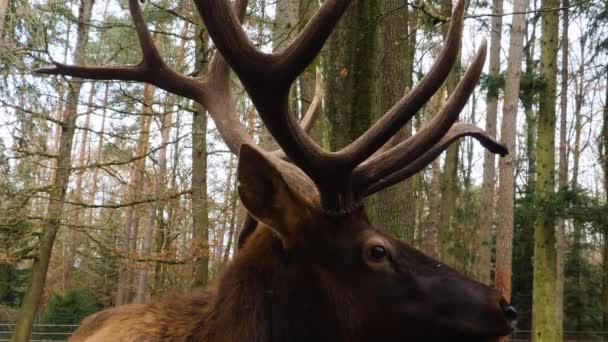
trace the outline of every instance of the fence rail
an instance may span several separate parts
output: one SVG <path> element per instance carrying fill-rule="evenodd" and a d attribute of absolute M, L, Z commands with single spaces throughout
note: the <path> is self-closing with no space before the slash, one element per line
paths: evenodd
<path fill-rule="evenodd" d="M 608 331 L 564 331 L 564 342 L 604 342 L 608 341 Z M 510 342 L 528 342 L 532 341 L 532 332 L 528 330 L 517 330 L 511 335 Z"/>
<path fill-rule="evenodd" d="M 32 337 L 29 342 L 57 342 L 66 341 L 79 326 L 78 324 L 35 324 L 33 327 Z M 564 342 L 608 342 L 608 331 L 604 332 L 600 331 L 564 331 Z M 14 330 L 15 323 L 0 323 L 0 342 L 8 342 Z M 528 330 L 517 330 L 511 335 L 510 342 L 530 342 L 531 338 L 532 332 Z"/>
<path fill-rule="evenodd" d="M 57 342 L 66 341 L 79 326 L 75 324 L 34 324 L 30 342 Z M 14 331 L 15 323 L 0 323 L 0 342 L 8 342 Z"/>

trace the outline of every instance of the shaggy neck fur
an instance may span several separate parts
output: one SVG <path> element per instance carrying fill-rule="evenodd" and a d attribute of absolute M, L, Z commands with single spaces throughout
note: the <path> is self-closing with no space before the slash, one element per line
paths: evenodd
<path fill-rule="evenodd" d="M 249 341 L 253 342 L 290 341 L 353 341 L 357 339 L 354 334 L 353 317 L 349 317 L 347 303 L 343 295 L 332 293 L 332 286 L 328 287 L 321 274 L 317 274 L 310 268 L 305 268 L 291 263 L 278 238 L 266 227 L 258 227 L 226 271 L 219 282 L 214 302 L 206 320 L 201 322 L 197 335 L 199 341 Z"/>

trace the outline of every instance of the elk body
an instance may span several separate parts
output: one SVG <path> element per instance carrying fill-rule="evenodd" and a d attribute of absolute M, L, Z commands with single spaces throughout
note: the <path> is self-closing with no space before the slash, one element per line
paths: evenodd
<path fill-rule="evenodd" d="M 143 55 L 142 63 L 131 66 L 76 66 L 60 64 L 37 70 L 41 73 L 66 75 L 92 79 L 142 81 L 201 103 L 208 109 L 225 142 L 234 153 L 239 153 L 238 188 L 240 199 L 254 222 L 243 236 L 241 248 L 231 263 L 213 286 L 200 294 L 171 295 L 147 305 L 128 305 L 102 311 L 86 319 L 70 341 L 479 341 L 491 341 L 512 332 L 516 312 L 497 290 L 467 278 L 447 266 L 373 227 L 367 218 L 362 204 L 365 197 L 411 176 L 428 164 L 455 140 L 466 135 L 474 137 L 494 153 L 507 154 L 505 148 L 475 126 L 455 122 L 479 78 L 485 59 L 485 41 L 443 108 L 415 136 L 397 144 L 389 143 L 390 139 L 426 102 L 438 89 L 447 76 L 458 54 L 464 6 L 461 0 L 455 6 L 446 43 L 435 64 L 421 81 L 362 136 L 340 151 L 325 152 L 306 133 L 315 110 L 309 111 L 301 127 L 289 112 L 288 95 L 291 84 L 318 53 L 350 1 L 346 0 L 327 0 L 291 46 L 275 54 L 263 54 L 252 45 L 240 25 L 247 5 L 245 0 L 237 0 L 232 8 L 227 0 L 194 0 L 218 51 L 207 74 L 201 77 L 188 77 L 171 70 L 162 60 L 147 28 L 137 0 L 128 0 Z M 268 152 L 257 148 L 239 123 L 230 88 L 230 67 L 238 76 L 268 129 L 283 151 Z"/>

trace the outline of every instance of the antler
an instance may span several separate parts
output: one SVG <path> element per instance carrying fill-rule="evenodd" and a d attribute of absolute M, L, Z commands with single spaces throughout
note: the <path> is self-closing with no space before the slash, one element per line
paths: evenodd
<path fill-rule="evenodd" d="M 493 152 L 505 154 L 506 149 L 475 126 L 465 125 L 452 126 L 478 81 L 485 59 L 486 46 L 483 42 L 473 62 L 445 106 L 417 135 L 385 151 L 380 149 L 421 108 L 443 83 L 457 58 L 463 23 L 464 1 L 459 0 L 452 15 L 446 42 L 434 65 L 420 82 L 388 111 L 364 134 L 342 150 L 334 152 L 325 151 L 310 138 L 306 132 L 311 127 L 321 101 L 320 78 L 318 74 L 315 98 L 300 126 L 289 110 L 289 89 L 296 78 L 313 61 L 352 0 L 326 0 L 305 28 L 287 48 L 274 54 L 267 54 L 258 50 L 249 39 L 241 26 L 247 4 L 247 0 L 236 0 L 233 9 L 226 0 L 193 0 L 218 50 L 205 77 L 189 77 L 175 72 L 162 59 L 147 27 L 138 0 L 129 0 L 129 8 L 142 52 L 142 60 L 138 65 L 118 66 L 75 66 L 54 62 L 54 66 L 37 69 L 37 73 L 58 74 L 100 80 L 118 80 L 147 82 L 172 93 L 192 99 L 202 104 L 210 113 L 223 139 L 233 153 L 237 153 L 242 144 L 256 145 L 239 121 L 230 86 L 230 66 L 237 74 L 268 129 L 284 152 L 279 151 L 273 155 L 289 158 L 299 169 L 279 160 L 274 160 L 295 186 L 310 194 L 320 195 L 322 207 L 327 213 L 336 214 L 347 212 L 360 205 L 362 198 L 410 176 L 429 163 L 457 138 L 466 135 L 474 136 Z M 311 184 L 308 177 L 315 183 L 316 187 Z"/>
<path fill-rule="evenodd" d="M 192 99 L 202 104 L 209 112 L 215 123 L 222 138 L 232 152 L 237 155 L 242 144 L 249 144 L 254 145 L 254 141 L 240 122 L 238 113 L 235 106 L 231 88 L 230 75 L 230 68 L 222 56 L 217 51 L 211 62 L 207 74 L 201 77 L 189 77 L 179 73 L 170 68 L 162 58 L 147 27 L 141 7 L 138 0 L 129 0 L 129 10 L 132 17 L 142 54 L 142 61 L 136 65 L 96 66 L 68 65 L 54 61 L 52 66 L 36 69 L 35 73 L 54 75 L 61 75 L 98 80 L 117 80 L 146 82 L 172 93 Z M 322 92 L 322 83 L 317 72 L 317 81 L 315 95 L 307 112 L 302 121 L 303 128 L 306 132 L 311 129 L 320 107 Z M 236 0 L 234 6 L 236 19 L 239 23 L 243 20 L 247 5 L 247 0 Z M 281 155 L 280 151 L 276 154 Z"/>
<path fill-rule="evenodd" d="M 446 42 L 434 65 L 422 80 L 375 123 L 370 129 L 348 146 L 337 152 L 325 151 L 312 140 L 295 122 L 294 116 L 289 113 L 289 90 L 294 80 L 315 57 L 351 1 L 347 0 L 326 0 L 313 18 L 291 45 L 278 53 L 268 54 L 257 50 L 244 31 L 225 0 L 195 0 L 198 9 L 218 50 L 223 54 L 245 87 L 265 124 L 287 156 L 313 180 L 319 190 L 323 209 L 329 214 L 341 214 L 359 206 L 363 197 L 405 178 L 431 161 L 430 156 L 436 155 L 457 137 L 469 134 L 479 137 L 479 132 L 467 126 L 471 133 L 448 134 L 449 139 L 442 138 L 452 126 L 478 81 L 485 59 L 486 45 L 484 40 L 472 64 L 443 109 L 420 133 L 387 151 L 371 156 L 378 150 L 418 111 L 439 88 L 446 78 L 454 64 L 458 55 L 463 23 L 464 1 L 459 0 L 452 14 Z M 483 141 L 491 150 L 506 154 L 506 149 L 487 135 L 483 135 Z"/>
<path fill-rule="evenodd" d="M 353 176 L 358 187 L 362 188 L 364 193 L 369 193 L 370 189 L 380 189 L 404 179 L 412 175 L 401 169 L 418 160 L 427 160 L 424 154 L 434 154 L 433 150 L 438 142 L 443 139 L 457 119 L 473 91 L 482 71 L 486 55 L 486 41 L 483 40 L 478 52 L 470 66 L 442 109 L 414 136 L 404 141 L 385 152 L 370 158 L 355 169 Z M 492 152 L 504 155 L 508 152 L 504 146 L 490 143 L 487 135 L 483 135 L 485 146 Z M 466 126 L 475 133 L 479 133 L 476 126 Z M 371 183 L 378 183 L 387 185 L 380 187 Z M 390 176 L 395 173 L 402 175 L 402 177 Z M 389 175 L 393 181 L 386 182 Z M 464 136 L 469 134 L 461 134 L 457 137 Z M 450 143 L 457 139 L 451 139 Z M 434 159 L 430 158 L 429 163 Z"/>

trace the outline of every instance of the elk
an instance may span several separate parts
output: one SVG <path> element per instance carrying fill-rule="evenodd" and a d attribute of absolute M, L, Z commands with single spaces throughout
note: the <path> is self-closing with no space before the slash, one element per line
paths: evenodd
<path fill-rule="evenodd" d="M 254 47 L 241 26 L 247 4 L 247 0 L 194 0 L 217 51 L 205 76 L 186 76 L 173 71 L 162 59 L 147 28 L 138 0 L 129 0 L 129 8 L 143 55 L 140 64 L 127 66 L 77 66 L 58 63 L 36 70 L 42 74 L 56 74 L 99 80 L 115 80 L 147 82 L 167 91 L 199 102 L 209 111 L 222 137 L 233 153 L 238 153 L 238 193 L 253 222 L 241 242 L 242 246 L 232 262 L 212 286 L 200 293 L 167 296 L 149 304 L 133 304 L 105 310 L 88 317 L 70 341 L 447 341 L 492 341 L 510 333 L 514 328 L 516 312 L 498 290 L 469 279 L 447 266 L 373 227 L 365 214 L 363 199 L 418 172 L 461 136 L 472 136 L 492 152 L 505 155 L 507 149 L 473 124 L 455 123 L 479 79 L 486 58 L 485 40 L 453 93 L 434 117 L 412 137 L 400 143 L 390 143 L 391 137 L 438 91 L 458 56 L 463 24 L 464 0 L 459 0 L 454 7 L 446 42 L 435 63 L 421 81 L 360 137 L 339 151 L 329 152 L 318 146 L 305 132 L 310 120 L 300 126 L 288 106 L 289 89 L 298 76 L 314 60 L 351 0 L 325 0 L 316 14 L 291 45 L 274 54 L 263 53 Z M 231 92 L 230 69 L 237 75 L 267 128 L 282 150 L 270 152 L 257 147 L 239 122 Z"/>

